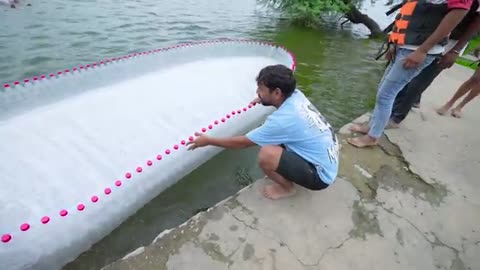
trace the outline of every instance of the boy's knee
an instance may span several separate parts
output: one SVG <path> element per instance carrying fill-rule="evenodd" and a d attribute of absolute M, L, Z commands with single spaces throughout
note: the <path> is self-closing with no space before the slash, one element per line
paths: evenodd
<path fill-rule="evenodd" d="M 278 164 L 283 148 L 279 146 L 273 145 L 268 145 L 261 147 L 261 148 L 258 155 L 258 161 L 261 168 L 265 170 L 275 170 L 278 165 Z"/>

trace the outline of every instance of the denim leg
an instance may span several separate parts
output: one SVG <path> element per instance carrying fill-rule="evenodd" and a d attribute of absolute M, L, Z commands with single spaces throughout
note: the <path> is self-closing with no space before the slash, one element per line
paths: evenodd
<path fill-rule="evenodd" d="M 392 66 L 393 66 L 393 62 L 390 62 L 390 63 L 386 68 L 382 77 L 379 84 L 378 83 L 378 88 L 380 88 L 380 87 L 391 70 Z M 375 121 L 374 120 L 373 118 L 379 113 L 376 113 L 377 107 L 376 105 L 368 123 L 369 128 L 371 128 L 371 124 Z M 378 89 L 377 91 L 377 97 L 378 95 Z"/>
<path fill-rule="evenodd" d="M 383 81 L 380 85 L 378 90 L 376 104 L 371 121 L 369 135 L 374 138 L 379 138 L 382 134 L 389 120 L 395 98 L 405 85 L 411 81 L 416 76 L 427 66 L 434 61 L 435 57 L 431 55 L 427 55 L 425 61 L 415 68 L 405 69 L 403 66 L 405 58 L 414 51 L 406 49 L 398 48 L 395 59 L 391 67 L 385 75 Z"/>
<path fill-rule="evenodd" d="M 396 97 L 393 109 L 391 118 L 395 123 L 399 123 L 404 120 L 412 108 L 414 104 L 420 102 L 420 98 L 422 94 L 442 71 L 436 60 L 426 67 L 413 79 L 406 85 Z"/>
<path fill-rule="evenodd" d="M 402 111 L 404 110 L 406 95 L 407 90 L 411 82 L 406 85 L 403 88 L 397 95 L 394 101 L 394 102 L 391 115 L 391 119 L 394 120 L 395 120 L 400 111 Z"/>

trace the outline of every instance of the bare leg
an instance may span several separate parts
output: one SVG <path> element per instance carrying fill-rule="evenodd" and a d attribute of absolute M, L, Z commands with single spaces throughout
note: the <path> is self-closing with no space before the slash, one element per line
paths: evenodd
<path fill-rule="evenodd" d="M 480 82 L 480 73 L 479 69 L 477 69 L 470 79 L 469 79 L 461 85 L 459 89 L 455 92 L 454 96 L 445 104 L 437 110 L 438 115 L 443 115 L 450 110 L 453 105 L 454 105 L 456 101 L 470 91 L 470 89 Z"/>
<path fill-rule="evenodd" d="M 468 94 L 457 107 L 452 110 L 451 115 L 457 118 L 461 118 L 462 116 L 462 110 L 467 103 L 468 103 L 480 94 L 480 85 L 478 84 L 472 88 Z"/>
<path fill-rule="evenodd" d="M 354 124 L 348 129 L 351 131 L 356 133 L 367 134 L 369 132 L 369 128 L 368 124 Z"/>
<path fill-rule="evenodd" d="M 289 181 L 275 171 L 278 167 L 281 155 L 284 150 L 282 147 L 278 146 L 269 145 L 261 148 L 259 155 L 259 164 L 263 171 L 269 178 L 275 182 L 273 185 L 268 185 L 263 188 L 262 193 L 267 198 L 274 200 L 290 196 L 295 193 L 295 188 L 293 182 Z"/>

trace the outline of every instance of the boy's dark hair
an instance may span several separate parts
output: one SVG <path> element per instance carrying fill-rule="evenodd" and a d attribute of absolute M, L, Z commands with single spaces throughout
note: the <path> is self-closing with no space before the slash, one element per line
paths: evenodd
<path fill-rule="evenodd" d="M 296 80 L 293 74 L 293 71 L 287 67 L 279 64 L 280 65 L 272 65 L 264 67 L 259 73 L 256 79 L 257 84 L 263 84 L 273 92 L 278 87 L 286 98 L 290 96 L 294 91 L 296 87 Z"/>

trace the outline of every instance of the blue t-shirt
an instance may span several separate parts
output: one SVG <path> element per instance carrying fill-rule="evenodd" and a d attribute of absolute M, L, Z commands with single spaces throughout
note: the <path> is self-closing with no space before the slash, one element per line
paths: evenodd
<path fill-rule="evenodd" d="M 330 184 L 334 182 L 338 173 L 339 161 L 339 153 L 338 140 L 333 130 L 329 124 L 321 114 L 300 90 L 295 90 L 293 94 L 288 98 L 284 102 L 278 109 L 268 116 L 263 125 L 245 134 L 251 141 L 260 146 L 269 145 L 284 145 L 288 151 L 293 151 L 309 162 L 316 166 L 319 176 L 326 184 Z"/>

